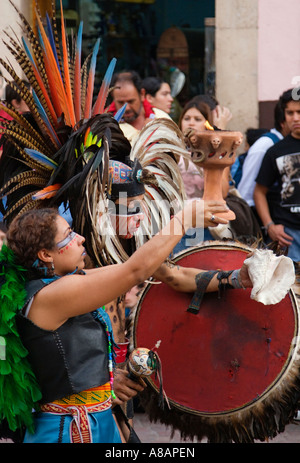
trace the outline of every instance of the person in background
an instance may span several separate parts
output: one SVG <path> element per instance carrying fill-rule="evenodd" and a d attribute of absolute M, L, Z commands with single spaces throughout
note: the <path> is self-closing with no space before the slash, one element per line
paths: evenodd
<path fill-rule="evenodd" d="M 111 83 L 112 90 L 111 94 L 113 101 L 107 108 L 107 112 L 111 113 L 114 115 L 123 107 L 126 102 L 127 106 L 122 119 L 120 122 L 120 127 L 126 137 L 130 142 L 132 144 L 138 134 L 147 123 L 156 118 L 168 117 L 164 111 L 152 106 L 142 93 L 142 80 L 138 73 L 134 71 L 127 71 L 114 74 Z"/>
<path fill-rule="evenodd" d="M 206 130 L 205 125 L 207 121 L 211 126 L 213 123 L 212 115 L 210 107 L 200 99 L 193 98 L 184 106 L 178 123 L 179 127 L 183 133 L 188 129 L 193 129 L 196 133 L 200 133 Z M 181 158 L 178 163 L 184 185 L 187 198 L 189 200 L 196 198 L 202 198 L 204 190 L 204 181 L 203 168 L 195 164 L 192 160 L 188 162 L 187 169 L 183 159 Z M 213 239 L 208 228 L 204 230 L 199 228 L 194 230 L 188 230 L 186 234 L 174 249 L 174 255 L 179 252 L 204 240 Z M 230 168 L 224 169 L 222 188 L 223 192 L 223 198 L 226 198 L 229 190 L 229 182 Z"/>
<path fill-rule="evenodd" d="M 14 109 L 18 110 L 21 114 L 25 114 L 29 112 L 29 108 L 25 102 L 22 98 L 20 94 L 15 88 L 18 88 L 14 82 L 12 82 L 7 84 L 4 90 L 5 96 L 3 103 L 5 104 L 11 105 Z M 4 119 L 11 120 L 12 118 L 4 109 L 0 109 L 0 122 L 2 118 Z M 30 84 L 25 80 L 22 80 L 23 84 L 28 88 L 30 88 Z M 2 154 L 3 148 L 4 147 L 0 146 L 0 158 Z M 0 140 L 2 136 L 0 133 Z M 1 126 L 1 121 L 0 124 Z"/>
<path fill-rule="evenodd" d="M 245 159 L 248 154 L 250 147 L 264 134 L 268 132 L 268 129 L 263 129 L 247 128 L 245 135 L 246 137 L 244 145 L 245 147 L 245 152 L 237 156 L 235 162 L 231 168 L 231 173 L 232 179 L 236 188 L 238 188 L 242 175 L 242 171 Z"/>
<path fill-rule="evenodd" d="M 280 97 L 274 109 L 274 128 L 273 128 L 262 135 L 249 149 L 243 164 L 241 180 L 238 185 L 238 191 L 254 212 L 257 215 L 255 208 L 254 200 L 253 196 L 254 190 L 256 184 L 255 180 L 260 168 L 264 156 L 267 150 L 276 143 L 284 138 L 290 131 L 285 120 L 284 108 L 282 106 L 281 99 Z"/>
<path fill-rule="evenodd" d="M 13 84 L 7 84 L 5 91 L 5 102 L 11 105 L 21 113 L 25 113 L 30 111 L 28 106 L 24 100 L 22 98 L 19 92 L 11 85 Z M 30 88 L 30 84 L 27 81 L 23 80 L 23 84 L 28 88 Z"/>
<path fill-rule="evenodd" d="M 223 172 L 222 183 L 222 189 L 223 197 L 230 209 L 234 211 L 236 215 L 236 219 L 230 222 L 229 226 L 219 227 L 216 229 L 196 230 L 192 235 L 191 231 L 186 235 L 176 247 L 174 251 L 176 253 L 181 251 L 187 247 L 195 245 L 204 240 L 218 239 L 231 237 L 232 238 L 237 237 L 244 240 L 260 238 L 261 234 L 260 228 L 254 213 L 231 185 L 232 181 L 230 167 L 226 167 Z M 179 122 L 179 127 L 183 132 L 188 128 L 194 129 L 197 134 L 207 129 L 205 127 L 206 121 L 213 127 L 220 128 L 215 126 L 212 111 L 209 105 L 202 100 L 208 100 L 212 97 L 203 98 L 201 95 L 191 99 L 185 106 L 182 112 Z M 203 169 L 190 161 L 187 171 L 183 160 L 179 160 L 179 166 L 186 190 L 187 198 L 190 199 L 203 196 L 204 186 Z M 222 120 L 221 124 L 225 127 L 230 118 L 226 115 Z M 213 100 L 210 102 L 212 107 L 215 105 Z"/>
<path fill-rule="evenodd" d="M 270 241 L 277 242 L 280 246 L 294 262 L 300 263 L 300 100 L 293 100 L 293 88 L 283 93 L 280 98 L 280 104 L 284 111 L 285 122 L 290 132 L 291 133 L 267 150 L 256 178 L 256 185 L 254 191 L 254 195 L 255 207 Z"/>
<path fill-rule="evenodd" d="M 213 125 L 213 119 L 210 107 L 200 99 L 193 98 L 184 107 L 180 117 L 178 125 L 182 132 L 188 129 L 192 129 L 196 132 L 201 132 L 206 130 L 205 126 L 206 121 L 211 125 Z M 196 198 L 201 198 L 203 195 L 204 182 L 203 173 L 203 169 L 190 161 L 187 169 L 186 170 L 184 161 L 180 158 L 179 166 L 184 183 L 188 200 L 189 199 Z M 230 169 L 226 168 L 224 171 L 223 182 L 223 198 L 227 196 L 229 188 L 229 179 Z"/>
<path fill-rule="evenodd" d="M 169 115 L 170 114 L 173 100 L 174 100 L 171 94 L 171 89 L 169 84 L 162 79 L 158 77 L 146 77 L 142 82 L 142 94 L 146 100 L 148 100 L 151 106 L 159 109 L 163 111 Z"/>
<path fill-rule="evenodd" d="M 226 129 L 228 124 L 232 118 L 232 114 L 229 108 L 220 105 L 214 96 L 205 94 L 201 94 L 193 97 L 190 101 L 201 102 L 206 103 L 209 107 L 211 111 L 212 119 L 212 124 L 222 130 Z"/>

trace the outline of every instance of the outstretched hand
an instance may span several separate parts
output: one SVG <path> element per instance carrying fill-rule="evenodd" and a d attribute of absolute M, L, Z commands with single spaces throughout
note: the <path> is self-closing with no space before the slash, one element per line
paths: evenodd
<path fill-rule="evenodd" d="M 222 214 L 227 213 L 229 209 L 224 201 L 219 201 L 213 200 L 205 201 L 200 199 L 196 199 L 188 203 L 188 204 L 184 209 L 184 225 L 186 230 L 189 228 L 200 228 L 215 227 L 221 224 L 228 224 L 228 220 L 222 217 Z"/>

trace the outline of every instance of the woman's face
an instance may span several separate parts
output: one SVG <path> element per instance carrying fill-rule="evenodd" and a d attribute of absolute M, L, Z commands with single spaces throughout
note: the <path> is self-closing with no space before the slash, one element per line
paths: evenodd
<path fill-rule="evenodd" d="M 168 83 L 163 83 L 158 91 L 156 92 L 155 96 L 154 96 L 147 94 L 147 98 L 150 103 L 155 107 L 164 111 L 168 114 L 170 113 L 173 100 L 173 98 L 171 95 L 171 91 L 170 87 Z"/>
<path fill-rule="evenodd" d="M 143 200 L 143 194 L 138 196 L 129 198 L 123 198 L 116 200 L 115 204 L 116 206 L 116 214 L 111 214 L 113 225 L 118 236 L 123 239 L 129 239 L 133 237 L 135 232 L 137 231 L 141 223 L 144 219 L 144 212 L 142 200 Z"/>
<path fill-rule="evenodd" d="M 202 113 L 196 108 L 189 108 L 185 113 L 181 121 L 181 129 L 183 133 L 186 129 L 190 128 L 195 130 L 195 132 L 200 132 L 206 130 L 205 128 L 205 124 L 206 120 Z"/>
<path fill-rule="evenodd" d="M 56 247 L 52 256 L 56 275 L 64 275 L 75 271 L 75 269 L 82 270 L 85 265 L 84 261 L 86 253 L 83 244 L 85 240 L 82 236 L 74 232 L 70 227 L 67 221 L 60 216 L 57 216 L 56 225 L 57 223 L 57 231 L 55 239 Z"/>

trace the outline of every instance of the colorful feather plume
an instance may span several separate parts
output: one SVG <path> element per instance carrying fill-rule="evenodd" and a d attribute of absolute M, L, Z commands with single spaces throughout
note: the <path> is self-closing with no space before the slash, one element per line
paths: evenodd
<path fill-rule="evenodd" d="M 34 29 L 13 2 L 9 0 L 19 16 L 23 35 L 20 40 L 16 39 L 14 33 L 5 32 L 5 45 L 20 67 L 31 88 L 27 88 L 9 61 L 0 58 L 0 63 L 13 80 L 5 79 L 19 94 L 29 108 L 30 114 L 21 114 L 13 108 L 0 103 L 0 109 L 10 116 L 0 118 L 0 134 L 4 135 L 0 141 L 4 148 L 0 163 L 0 197 L 6 195 L 10 197 L 5 208 L 5 217 L 8 222 L 18 213 L 29 207 L 28 198 L 32 207 L 37 207 L 41 198 L 49 199 L 49 195 L 39 194 L 48 184 L 57 166 L 56 157 L 62 162 L 67 142 L 72 133 L 87 119 L 94 115 L 103 113 L 109 91 L 110 82 L 114 71 L 116 60 L 112 59 L 105 74 L 98 95 L 94 95 L 95 91 L 95 78 L 97 57 L 99 50 L 100 39 L 97 40 L 90 56 L 82 63 L 82 36 L 83 24 L 80 23 L 76 39 L 69 42 L 66 30 L 62 1 L 60 1 L 60 23 L 56 19 L 55 1 L 52 1 L 51 11 L 46 12 L 46 17 L 42 18 L 39 9 L 35 7 L 36 29 Z M 86 164 L 78 145 L 72 155 L 77 163 L 77 172 Z M 89 152 L 93 152 L 94 138 L 89 138 Z M 35 170 L 35 175 L 18 176 L 22 172 L 29 172 Z M 97 163 L 101 165 L 101 156 L 98 152 Z M 97 149 L 100 149 L 101 140 L 97 139 Z M 92 99 L 97 96 L 94 108 Z M 70 178 L 68 169 L 65 178 Z M 59 192 L 56 188 L 51 195 Z M 22 196 L 27 197 L 27 204 Z M 65 180 L 61 182 L 56 183 L 63 185 Z M 27 195 L 32 192 L 33 198 Z M 86 155 L 88 150 L 84 147 Z"/>
<path fill-rule="evenodd" d="M 74 228 L 86 237 L 87 251 L 98 266 L 118 262 L 122 262 L 128 258 L 114 231 L 108 211 L 109 169 L 109 159 L 125 162 L 138 160 L 144 172 L 140 179 L 145 182 L 145 214 L 147 218 L 136 237 L 136 246 L 140 245 L 168 222 L 171 213 L 181 209 L 185 198 L 183 185 L 177 163 L 179 157 L 189 158 L 181 133 L 175 123 L 168 119 L 154 120 L 143 129 L 132 148 L 117 123 L 122 119 L 126 106 L 125 104 L 114 117 L 104 112 L 116 60 L 112 58 L 93 106 L 96 65 L 100 44 L 100 38 L 82 65 L 82 23 L 80 23 L 76 39 L 69 42 L 66 32 L 62 6 L 60 1 L 60 23 L 61 39 L 59 44 L 55 7 L 52 1 L 52 9 L 44 20 L 36 9 L 37 25 L 36 33 L 18 10 L 24 35 L 20 41 L 7 34 L 7 47 L 17 60 L 32 88 L 32 93 L 23 84 L 10 64 L 0 59 L 0 61 L 15 81 L 15 87 L 30 107 L 30 115 L 21 115 L 11 108 L 6 108 L 13 121 L 1 120 L 2 130 L 10 149 L 4 151 L 0 163 L 0 197 L 7 196 L 5 218 L 8 222 L 17 214 L 31 208 L 63 204 L 70 207 Z M 172 203 L 172 212 L 168 205 Z"/>

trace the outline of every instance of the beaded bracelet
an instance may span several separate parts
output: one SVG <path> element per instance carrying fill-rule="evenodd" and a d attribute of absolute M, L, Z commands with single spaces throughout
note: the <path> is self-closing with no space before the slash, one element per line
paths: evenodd
<path fill-rule="evenodd" d="M 271 225 L 275 224 L 274 223 L 273 221 L 270 221 L 268 224 L 263 227 L 262 227 L 266 232 L 267 234 L 268 232 L 268 231 Z"/>
<path fill-rule="evenodd" d="M 245 288 L 242 283 L 240 276 L 240 269 L 239 269 L 232 271 L 231 280 L 232 286 L 236 289 L 245 289 Z"/>

